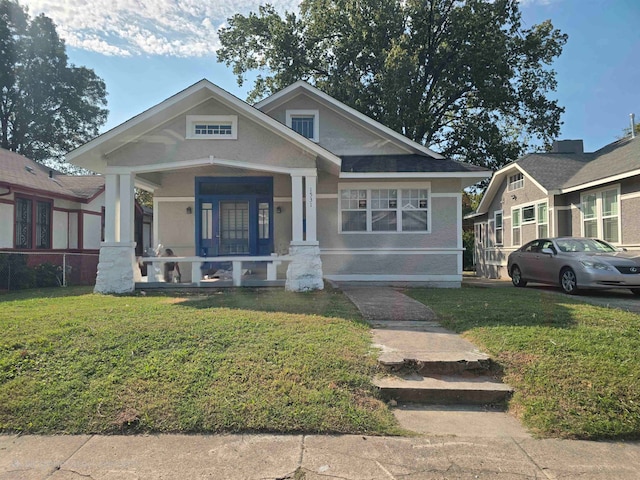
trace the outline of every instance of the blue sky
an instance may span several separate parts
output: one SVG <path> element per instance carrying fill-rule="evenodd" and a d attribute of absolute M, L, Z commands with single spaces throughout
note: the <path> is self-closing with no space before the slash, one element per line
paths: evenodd
<path fill-rule="evenodd" d="M 67 43 L 67 52 L 72 63 L 94 69 L 107 85 L 110 116 L 103 130 L 112 128 L 147 109 L 203 78 L 208 79 L 240 98 L 245 98 L 249 85 L 239 88 L 229 68 L 215 60 L 215 51 L 219 44 L 216 31 L 235 12 L 247 13 L 257 9 L 258 2 L 251 0 L 120 0 L 116 3 L 91 0 L 22 0 L 33 15 L 43 12 L 57 23 L 59 34 Z M 547 19 L 570 37 L 563 53 L 552 67 L 557 71 L 558 89 L 553 96 L 566 109 L 560 139 L 584 139 L 586 151 L 593 151 L 615 140 L 629 124 L 629 114 L 634 112 L 640 123 L 640 0 L 521 0 L 524 25 L 529 27 Z M 298 0 L 271 0 L 280 11 L 297 9 Z"/>

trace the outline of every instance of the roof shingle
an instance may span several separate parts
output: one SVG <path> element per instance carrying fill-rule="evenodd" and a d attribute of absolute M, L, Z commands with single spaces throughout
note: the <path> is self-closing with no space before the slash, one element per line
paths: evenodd
<path fill-rule="evenodd" d="M 73 197 L 81 201 L 90 199 L 104 189 L 104 177 L 95 175 L 79 176 L 65 175 L 44 165 L 40 164 L 14 152 L 0 148 L 0 184 L 8 186 L 22 187 L 35 190 L 55 196 Z"/>

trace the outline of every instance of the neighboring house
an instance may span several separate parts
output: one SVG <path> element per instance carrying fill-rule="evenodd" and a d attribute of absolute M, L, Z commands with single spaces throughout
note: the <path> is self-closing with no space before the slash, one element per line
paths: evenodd
<path fill-rule="evenodd" d="M 106 227 L 96 292 L 132 291 L 139 276 L 133 254 L 132 214 L 134 185 L 154 192 L 154 239 L 181 257 L 205 257 L 209 259 L 264 259 L 274 255 L 287 255 L 286 288 L 295 291 L 322 288 L 322 279 L 385 282 L 422 282 L 440 286 L 459 286 L 462 278 L 461 193 L 464 188 L 490 176 L 489 170 L 449 160 L 369 118 L 301 81 L 252 106 L 207 81 L 201 81 L 68 154 L 69 162 L 106 175 Z M 182 277 L 199 283 L 201 276 L 194 263 L 184 260 L 180 263 Z"/>
<path fill-rule="evenodd" d="M 101 240 L 102 210 L 104 204 L 104 177 L 92 175 L 88 176 L 77 176 L 65 175 L 11 151 L 0 149 L 0 233 L 0 249 L 5 250 L 34 251 L 99 252 Z"/>
<path fill-rule="evenodd" d="M 95 279 L 98 253 L 100 248 L 104 200 L 104 178 L 100 176 L 76 176 L 64 175 L 14 152 L 0 148 L 0 252 L 19 252 L 27 254 L 27 263 L 32 266 L 42 263 L 62 264 L 62 254 L 75 254 L 67 256 L 68 266 L 73 266 L 77 282 L 92 284 Z"/>
<path fill-rule="evenodd" d="M 583 153 L 583 140 L 567 140 L 554 142 L 551 153 L 529 154 L 495 172 L 475 214 L 469 216 L 474 219 L 476 272 L 482 276 L 492 278 L 508 278 L 506 268 L 508 255 L 520 246 L 536 238 L 562 236 L 596 237 L 630 250 L 640 250 L 640 138 L 624 138 L 592 153 Z"/>
<path fill-rule="evenodd" d="M 94 284 L 100 246 L 103 239 L 105 187 L 104 177 L 96 175 L 75 176 L 63 174 L 11 151 L 0 149 L 0 253 L 7 252 L 27 254 L 28 264 L 33 265 L 46 262 L 60 265 L 64 253 L 65 263 L 74 269 L 74 278 L 77 283 Z M 151 246 L 151 211 L 137 205 L 136 212 L 136 232 L 140 247 Z"/>

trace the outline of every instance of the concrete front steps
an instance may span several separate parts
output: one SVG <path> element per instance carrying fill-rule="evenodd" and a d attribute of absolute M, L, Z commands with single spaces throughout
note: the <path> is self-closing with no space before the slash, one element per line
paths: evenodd
<path fill-rule="evenodd" d="M 424 376 L 413 373 L 401 376 L 390 376 L 378 377 L 375 382 L 383 398 L 401 403 L 433 404 L 438 405 L 504 405 L 513 392 L 510 386 L 485 376 L 440 375 Z"/>
<path fill-rule="evenodd" d="M 382 373 L 373 381 L 385 400 L 406 404 L 475 406 L 484 405 L 493 408 L 505 406 L 513 392 L 512 388 L 499 380 L 496 366 L 487 355 L 477 350 L 475 346 L 458 335 L 441 327 L 437 322 L 413 321 L 393 322 L 372 321 L 374 342 L 380 350 L 378 361 Z"/>

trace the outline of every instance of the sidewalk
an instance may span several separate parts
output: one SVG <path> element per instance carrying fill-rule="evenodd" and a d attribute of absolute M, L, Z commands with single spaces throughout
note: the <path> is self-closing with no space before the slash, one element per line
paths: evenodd
<path fill-rule="evenodd" d="M 397 409 L 396 415 L 403 426 L 418 433 L 410 437 L 373 437 L 358 435 L 273 435 L 256 434 L 236 435 L 36 436 L 0 435 L 0 480 L 71 480 L 83 478 L 96 480 L 165 479 L 325 480 L 330 479 L 357 480 L 531 479 L 630 480 L 640 478 L 640 442 L 590 442 L 532 438 L 514 418 L 505 413 L 478 408 L 474 410 L 435 406 L 422 407 L 411 406 Z M 400 357 L 428 361 L 439 355 L 447 357 L 462 353 L 468 358 L 482 360 L 483 354 L 461 337 L 440 327 L 431 309 L 390 288 L 354 288 L 344 284 L 343 289 L 373 326 L 374 337 L 389 363 Z"/>
<path fill-rule="evenodd" d="M 148 479 L 181 480 L 190 479 L 271 480 L 282 479 L 311 480 L 330 479 L 363 480 L 526 479 L 634 480 L 640 478 L 640 446 L 635 444 L 455 436 L 422 436 L 413 438 L 349 436 L 284 435 L 226 435 L 204 436 L 163 435 L 159 436 L 0 436 L 0 480 Z"/>

